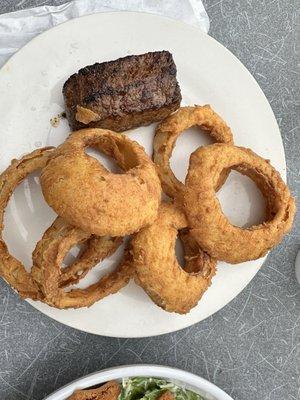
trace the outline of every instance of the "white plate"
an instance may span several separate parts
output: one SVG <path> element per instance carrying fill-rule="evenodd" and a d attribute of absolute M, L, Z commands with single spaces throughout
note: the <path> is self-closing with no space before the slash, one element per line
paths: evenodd
<path fill-rule="evenodd" d="M 206 400 L 234 400 L 222 390 L 208 381 L 194 374 L 178 369 L 168 367 L 153 365 L 132 365 L 112 368 L 94 373 L 79 379 L 67 385 L 44 399 L 45 400 L 65 400 L 76 390 L 88 388 L 111 380 L 120 380 L 123 378 L 138 376 L 144 376 L 164 378 L 181 386 L 194 391 L 205 397 Z"/>
<path fill-rule="evenodd" d="M 285 159 L 280 133 L 270 106 L 258 85 L 242 64 L 227 50 L 213 39 L 195 28 L 173 20 L 148 14 L 117 12 L 83 17 L 60 25 L 34 39 L 13 57 L 2 69 L 0 75 L 0 115 L 1 127 L 0 144 L 2 151 L 0 162 L 1 170 L 7 167 L 10 160 L 41 146 L 59 144 L 68 136 L 68 126 L 64 120 L 57 129 L 51 126 L 48 120 L 63 110 L 62 86 L 67 77 L 82 67 L 97 61 L 111 60 L 130 54 L 139 54 L 149 51 L 166 49 L 172 52 L 178 69 L 178 76 L 183 96 L 183 104 L 210 104 L 228 123 L 233 131 L 236 144 L 249 147 L 266 158 L 285 176 Z M 152 303 L 141 289 L 132 283 L 117 294 L 109 297 L 87 309 L 71 310 L 58 310 L 38 302 L 30 302 L 34 307 L 54 319 L 72 327 L 95 334 L 120 337 L 139 337 L 157 335 L 181 329 L 200 321 L 218 311 L 235 297 L 249 283 L 263 262 L 263 259 L 235 266 L 219 263 L 218 272 L 211 287 L 204 296 L 199 305 L 187 315 L 178 315 L 165 312 Z M 11 251 L 30 268 L 31 262 L 31 252 L 44 231 L 54 219 L 54 215 L 42 198 L 36 176 L 20 186 L 10 202 L 5 219 L 5 238 Z M 220 192 L 224 209 L 234 223 L 254 222 L 262 209 L 256 189 L 252 183 L 233 174 Z M 190 152 L 205 141 L 192 131 L 179 138 L 171 163 L 177 175 L 184 178 Z M 151 155 L 154 126 L 133 130 L 128 135 L 142 144 Z M 89 276 L 89 281 L 93 280 L 100 272 L 98 267 Z M 119 253 L 103 264 L 111 265 Z"/>

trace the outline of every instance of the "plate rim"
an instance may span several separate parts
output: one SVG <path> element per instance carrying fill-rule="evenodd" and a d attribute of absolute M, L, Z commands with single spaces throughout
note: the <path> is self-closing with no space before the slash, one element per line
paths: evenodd
<path fill-rule="evenodd" d="M 97 371 L 74 380 L 60 388 L 44 398 L 44 400 L 67 400 L 66 396 L 70 396 L 76 389 L 82 389 L 114 379 L 120 379 L 132 376 L 146 376 L 159 377 L 167 379 L 179 380 L 183 383 L 196 387 L 215 397 L 215 400 L 233 400 L 228 394 L 215 384 L 193 373 L 178 368 L 155 364 L 128 364 L 130 365 L 118 366 Z"/>
<path fill-rule="evenodd" d="M 287 173 L 285 151 L 278 123 L 271 106 L 266 96 L 256 80 L 249 70 L 246 67 L 235 55 L 222 44 L 212 37 L 196 27 L 172 18 L 144 12 L 126 11 L 111 11 L 109 12 L 102 12 L 94 13 L 78 17 L 64 22 L 53 27 L 52 28 L 41 33 L 32 39 L 24 46 L 15 53 L 1 68 L 0 72 L 19 55 L 22 54 L 22 51 L 36 41 L 40 40 L 49 34 L 50 31 L 59 30 L 66 24 L 76 24 L 77 21 L 102 16 L 103 14 L 114 15 L 129 15 L 127 14 L 138 16 L 142 15 L 155 20 L 167 20 L 171 22 L 175 25 L 180 25 L 194 32 L 208 40 L 213 42 L 232 58 L 247 75 L 262 97 L 269 112 L 272 117 L 280 135 L 281 141 L 280 139 L 283 157 L 282 163 L 283 167 L 283 173 L 281 173 L 283 180 L 286 181 Z M 126 334 L 109 334 L 105 333 L 105 336 L 110 337 L 118 337 L 131 338 L 136 337 L 140 338 L 145 337 L 157 336 L 180 331 L 202 321 L 190 321 L 184 326 L 177 329 L 173 329 L 153 334 L 141 334 L 134 336 Z M 29 304 L 46 316 L 51 318 L 58 322 L 77 330 L 103 336 L 103 333 L 96 332 L 85 327 L 80 328 L 69 323 L 69 321 L 65 322 L 49 316 L 48 314 L 40 310 L 30 299 L 26 299 L 27 303 Z M 239 294 L 246 288 L 257 273 L 259 266 L 253 276 L 241 289 L 238 294 Z M 228 304 L 235 299 L 237 295 L 224 305 L 213 314 L 220 311 Z M 266 261 L 267 256 L 266 256 L 258 261 L 261 265 Z"/>

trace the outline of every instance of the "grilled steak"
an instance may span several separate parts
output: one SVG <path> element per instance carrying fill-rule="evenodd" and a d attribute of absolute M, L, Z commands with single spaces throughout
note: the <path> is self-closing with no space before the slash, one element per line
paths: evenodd
<path fill-rule="evenodd" d="M 181 97 L 180 88 L 176 78 L 176 66 L 171 55 L 167 50 L 157 52 L 151 52 L 141 55 L 132 55 L 113 61 L 99 63 L 80 69 L 78 73 L 73 74 L 64 84 L 63 91 L 66 107 L 66 112 L 69 123 L 73 130 L 89 127 L 100 127 L 116 131 L 124 131 L 138 126 L 147 125 L 155 121 L 159 121 L 177 109 L 180 105 Z"/>

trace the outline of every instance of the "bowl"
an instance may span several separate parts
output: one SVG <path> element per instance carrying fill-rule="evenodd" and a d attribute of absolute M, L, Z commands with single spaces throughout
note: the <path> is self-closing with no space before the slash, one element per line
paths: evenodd
<path fill-rule="evenodd" d="M 125 378 L 137 376 L 146 376 L 163 378 L 180 386 L 185 387 L 203 396 L 207 400 L 233 400 L 229 395 L 215 385 L 204 379 L 194 374 L 178 369 L 165 366 L 153 365 L 130 365 L 111 368 L 96 372 L 74 381 L 58 390 L 44 399 L 45 400 L 66 400 L 75 390 L 84 389 L 107 382 L 111 380 L 121 380 Z"/>

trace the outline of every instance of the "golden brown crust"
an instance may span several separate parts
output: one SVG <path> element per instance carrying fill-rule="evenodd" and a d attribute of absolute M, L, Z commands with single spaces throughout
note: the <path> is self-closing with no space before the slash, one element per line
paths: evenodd
<path fill-rule="evenodd" d="M 162 185 L 163 190 L 169 197 L 173 198 L 178 197 L 184 188 L 184 184 L 177 179 L 171 169 L 170 164 L 170 159 L 178 137 L 186 130 L 193 126 L 197 126 L 210 135 L 215 142 L 233 144 L 233 138 L 231 130 L 223 120 L 208 104 L 207 106 L 183 107 L 160 123 L 156 130 L 153 144 L 154 148 L 153 157 Z M 228 174 L 226 170 L 222 175 L 218 187 L 222 185 Z"/>
<path fill-rule="evenodd" d="M 115 252 L 122 242 L 122 237 L 113 237 L 105 236 L 101 237 L 93 235 L 86 240 L 85 247 L 83 251 L 79 257 L 70 265 L 64 269 L 62 274 L 60 278 L 59 287 L 65 287 L 70 284 L 74 284 L 79 282 L 89 271 L 89 270 L 95 266 L 104 259 L 109 257 Z"/>
<path fill-rule="evenodd" d="M 156 218 L 161 195 L 160 183 L 154 165 L 141 146 L 129 139 L 124 135 L 101 129 L 87 129 L 73 133 L 55 152 L 41 173 L 41 183 L 44 196 L 49 205 L 62 217 L 72 225 L 76 226 L 87 232 L 99 235 L 123 236 L 132 233 L 149 224 Z M 97 148 L 116 160 L 117 164 L 126 172 L 122 174 L 113 174 L 106 169 L 94 158 L 85 153 L 84 148 L 89 146 Z"/>
<path fill-rule="evenodd" d="M 121 392 L 121 388 L 119 384 L 115 381 L 111 381 L 98 388 L 92 389 L 79 390 L 73 393 L 67 400 L 117 400 L 119 395 Z"/>
<path fill-rule="evenodd" d="M 214 258 L 232 263 L 238 263 L 262 257 L 273 247 L 280 242 L 284 234 L 290 230 L 295 214 L 295 202 L 287 186 L 281 178 L 279 173 L 272 167 L 268 161 L 260 157 L 249 149 L 223 144 L 214 144 L 197 150 L 191 155 L 189 169 L 186 181 L 186 188 L 184 196 L 184 207 L 192 234 L 199 245 Z M 257 185 L 266 199 L 269 219 L 262 224 L 245 229 L 232 225 L 224 215 L 214 189 L 224 168 L 233 169 L 251 178 Z"/>
<path fill-rule="evenodd" d="M 50 305 L 60 308 L 76 308 L 89 306 L 110 294 L 115 293 L 127 284 L 132 276 L 133 268 L 130 257 L 126 254 L 118 267 L 112 272 L 105 275 L 97 282 L 84 289 L 73 289 L 67 292 L 64 291 L 64 286 L 72 280 L 77 280 L 85 275 L 94 265 L 98 264 L 101 260 L 114 252 L 122 242 L 122 238 L 93 237 L 77 228 L 70 226 L 60 218 L 56 220 L 50 228 L 44 233 L 43 237 L 38 243 L 33 253 L 33 264 L 32 273 L 45 297 L 45 301 Z M 76 263 L 67 268 L 66 276 L 64 278 L 61 268 L 61 264 L 65 256 L 72 247 L 76 244 L 80 243 L 89 240 L 88 247 Z"/>
<path fill-rule="evenodd" d="M 189 312 L 198 302 L 211 283 L 211 279 L 215 273 L 216 267 L 216 261 L 203 253 L 199 246 L 194 247 L 194 240 L 190 244 L 186 237 L 183 242 L 188 260 L 188 272 L 181 268 L 177 261 L 175 253 L 175 244 L 178 232 L 187 227 L 187 222 L 182 210 L 171 204 L 163 203 L 160 208 L 157 220 L 150 226 L 139 231 L 132 240 L 132 252 L 134 263 L 136 270 L 136 281 L 148 294 L 157 305 L 170 312 L 185 313 Z M 189 235 L 188 231 L 184 231 L 184 235 Z"/>
<path fill-rule="evenodd" d="M 12 194 L 16 187 L 31 173 L 44 167 L 50 154 L 54 151 L 50 148 L 42 148 L 34 151 L 18 160 L 13 160 L 11 164 L 0 176 L 0 275 L 24 298 L 40 299 L 43 297 L 37 285 L 33 279 L 31 274 L 26 271 L 23 264 L 9 253 L 8 249 L 2 237 L 3 227 L 3 221 L 5 209 Z"/>
<path fill-rule="evenodd" d="M 106 236 L 100 237 L 93 235 L 87 233 L 66 223 L 61 217 L 57 217 L 53 223 L 44 234 L 42 239 L 38 242 L 32 255 L 34 261 L 31 273 L 34 279 L 38 284 L 42 291 L 45 292 L 45 286 L 47 286 L 47 273 L 42 267 L 46 267 L 42 261 L 43 257 L 47 257 L 47 252 L 51 248 L 51 252 L 56 251 L 56 256 L 60 265 L 68 252 L 74 245 L 81 244 L 85 244 L 85 248 L 72 264 L 60 271 L 58 281 L 59 287 L 63 288 L 71 284 L 75 284 L 86 275 L 88 271 L 104 259 L 108 257 L 115 252 L 122 242 L 122 238 L 118 237 L 113 238 Z M 53 258 L 53 253 L 50 254 Z M 55 287 L 58 285 L 55 282 Z"/>
<path fill-rule="evenodd" d="M 56 240 L 58 254 L 66 255 L 62 250 L 69 249 L 72 245 L 68 247 L 72 241 L 72 238 L 77 237 L 75 243 L 86 241 L 87 245 L 85 249 L 75 262 L 62 271 L 59 271 L 59 286 L 64 287 L 76 283 L 95 265 L 101 260 L 114 252 L 121 243 L 121 238 L 97 237 L 87 234 L 76 228 L 70 226 L 60 218 L 57 218 L 48 230 L 46 235 L 50 238 L 48 242 L 41 240 L 38 244 L 33 258 L 43 257 L 43 248 L 47 247 L 47 243 Z M 12 256 L 9 252 L 5 243 L 0 234 L 0 274 L 14 289 L 18 291 L 21 297 L 44 301 L 44 294 L 41 270 L 34 265 L 30 274 L 28 273 L 22 263 Z M 54 149 L 48 148 L 36 150 L 18 160 L 13 160 L 10 166 L 0 175 L 0 218 L 1 234 L 3 230 L 3 219 L 6 206 L 15 188 L 31 173 L 44 167 L 49 157 L 52 153 Z"/>
<path fill-rule="evenodd" d="M 91 110 L 81 106 L 77 105 L 76 108 L 76 113 L 75 117 L 77 121 L 82 123 L 84 124 L 88 124 L 92 122 L 95 122 L 100 120 L 100 116 L 98 114 Z"/>
<path fill-rule="evenodd" d="M 159 396 L 157 400 L 175 400 L 175 398 L 174 394 L 169 391 L 165 391 L 164 393 Z"/>

